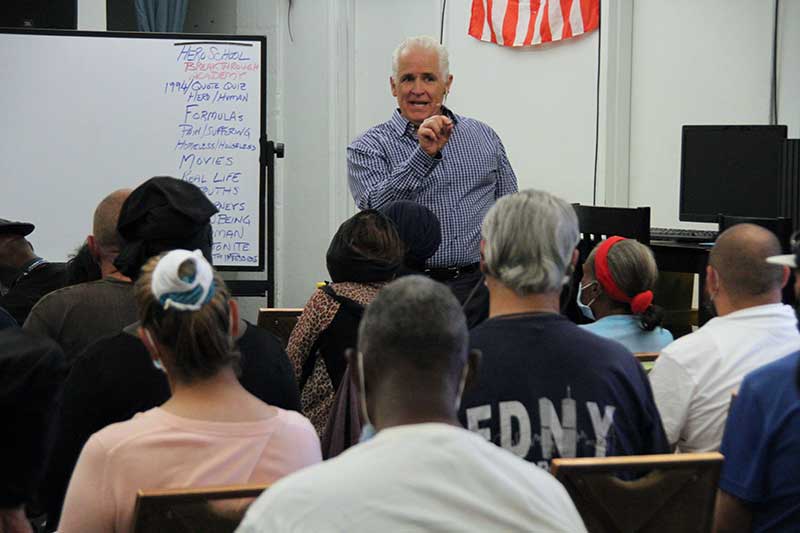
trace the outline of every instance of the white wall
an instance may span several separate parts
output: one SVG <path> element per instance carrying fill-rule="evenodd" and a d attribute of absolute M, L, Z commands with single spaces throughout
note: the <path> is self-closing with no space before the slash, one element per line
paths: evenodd
<path fill-rule="evenodd" d="M 331 120 L 328 102 L 331 68 L 326 50 L 328 42 L 331 3 L 327 1 L 295 2 L 292 11 L 294 42 L 289 42 L 284 16 L 279 27 L 283 38 L 278 46 L 283 46 L 279 82 L 282 86 L 283 109 L 279 110 L 284 129 L 282 140 L 286 145 L 286 158 L 279 163 L 283 173 L 283 190 L 278 196 L 278 212 L 283 224 L 283 230 L 278 251 L 278 259 L 282 267 L 278 275 L 281 285 L 280 299 L 283 305 L 302 306 L 313 291 L 315 282 L 326 278 L 324 262 L 324 254 L 330 240 L 329 215 L 329 181 L 337 177 L 330 174 L 329 131 Z"/>
<path fill-rule="evenodd" d="M 105 31 L 107 27 L 106 24 L 106 0 L 77 0 L 77 30 Z"/>
<path fill-rule="evenodd" d="M 789 127 L 788 133 L 790 138 L 800 138 L 800 0 L 782 0 L 781 5 L 779 31 L 779 52 L 778 56 L 780 66 L 778 74 L 778 115 L 779 123 L 786 123 Z"/>
<path fill-rule="evenodd" d="M 266 35 L 268 43 L 268 137 L 286 146 L 286 157 L 276 161 L 276 306 L 301 307 L 313 291 L 316 282 L 327 278 L 324 257 L 329 241 L 339 222 L 346 217 L 346 178 L 343 155 L 348 133 L 339 133 L 347 119 L 341 115 L 339 85 L 348 81 L 347 65 L 338 64 L 342 46 L 346 49 L 348 3 L 335 0 L 313 2 L 294 2 L 290 17 L 294 39 L 290 40 L 287 26 L 288 4 L 280 0 L 238 0 L 237 33 Z"/>
<path fill-rule="evenodd" d="M 698 227 L 713 229 L 713 224 L 678 223 L 679 180 L 682 124 L 768 124 L 769 117 L 773 11 L 771 2 L 743 0 L 674 0 L 668 3 L 657 0 L 642 0 L 635 3 L 633 18 L 633 52 L 631 93 L 630 206 L 652 206 L 652 222 L 654 226 Z M 781 55 L 781 122 L 790 124 L 790 136 L 797 136 L 800 123 L 798 104 L 800 37 L 800 1 L 784 1 L 781 29 L 784 34 Z"/>
<path fill-rule="evenodd" d="M 356 104 L 353 109 L 355 135 L 371 127 L 389 119 L 397 104 L 390 91 L 389 78 L 391 74 L 391 55 L 398 43 L 408 36 L 425 34 L 438 36 L 440 0 L 405 0 L 401 2 L 385 2 L 370 0 L 355 0 L 355 27 L 354 48 L 355 82 L 354 91 Z M 456 74 L 455 92 L 460 81 Z M 391 20 L 391 24 L 384 23 Z"/>
<path fill-rule="evenodd" d="M 497 131 L 503 141 L 521 188 L 536 188 L 548 190 L 572 202 L 592 203 L 596 109 L 597 46 L 598 33 L 594 32 L 566 41 L 540 47 L 513 49 L 479 41 L 467 35 L 471 2 L 455 2 L 447 4 L 446 43 L 451 55 L 451 71 L 455 77 L 448 103 L 456 112 L 475 117 L 488 123 Z"/>

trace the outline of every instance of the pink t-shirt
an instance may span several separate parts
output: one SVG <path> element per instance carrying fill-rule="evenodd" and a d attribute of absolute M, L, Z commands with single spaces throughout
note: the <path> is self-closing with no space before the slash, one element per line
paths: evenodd
<path fill-rule="evenodd" d="M 320 443 L 314 428 L 306 418 L 295 412 L 278 409 L 276 415 L 266 420 L 253 422 L 212 422 L 178 417 L 156 407 L 125 422 L 113 424 L 92 435 L 84 447 L 70 481 L 58 530 L 63 533 L 126 532 L 131 530 L 137 490 L 152 489 L 269 483 L 304 467 L 321 461 Z"/>

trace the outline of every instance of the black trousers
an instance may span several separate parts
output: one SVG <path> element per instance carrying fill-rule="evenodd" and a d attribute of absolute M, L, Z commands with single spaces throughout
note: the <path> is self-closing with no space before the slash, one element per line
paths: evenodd
<path fill-rule="evenodd" d="M 454 279 L 449 280 L 442 282 L 448 285 L 463 307 L 467 320 L 468 327 L 471 329 L 486 320 L 489 314 L 489 292 L 484 283 L 483 274 L 478 270 L 461 275 Z"/>

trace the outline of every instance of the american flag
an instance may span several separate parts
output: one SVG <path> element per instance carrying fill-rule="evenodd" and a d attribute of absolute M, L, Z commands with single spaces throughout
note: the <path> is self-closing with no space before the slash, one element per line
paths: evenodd
<path fill-rule="evenodd" d="M 473 0 L 469 31 L 469 35 L 477 39 L 506 46 L 528 46 L 566 39 L 597 29 L 599 25 L 600 7 L 600 0 Z"/>

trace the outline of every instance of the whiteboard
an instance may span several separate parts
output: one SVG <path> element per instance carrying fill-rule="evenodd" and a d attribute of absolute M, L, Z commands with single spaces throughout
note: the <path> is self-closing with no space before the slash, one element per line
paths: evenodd
<path fill-rule="evenodd" d="M 220 210 L 212 219 L 214 239 L 213 263 L 222 270 L 264 270 L 265 174 L 262 156 L 266 141 L 266 42 L 264 37 L 128 34 L 105 32 L 30 32 L 0 31 L 0 62 L 4 70 L 0 106 L 3 118 L 0 133 L 1 218 L 33 222 L 37 228 L 29 238 L 39 255 L 51 261 L 63 260 L 91 233 L 93 211 L 101 199 L 118 188 L 134 188 L 151 176 L 168 175 L 196 184 Z"/>

